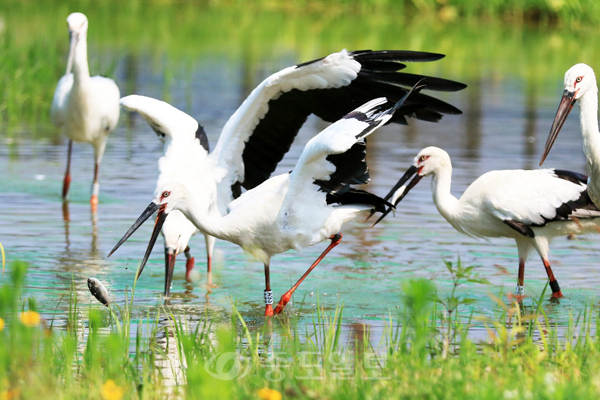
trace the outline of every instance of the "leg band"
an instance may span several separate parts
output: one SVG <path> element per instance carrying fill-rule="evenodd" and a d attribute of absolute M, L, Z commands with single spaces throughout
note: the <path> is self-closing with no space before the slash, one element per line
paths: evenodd
<path fill-rule="evenodd" d="M 515 291 L 515 295 L 519 296 L 523 296 L 524 294 L 524 286 L 517 285 Z"/>
<path fill-rule="evenodd" d="M 264 296 L 265 304 L 268 305 L 272 305 L 273 303 L 273 292 L 270 290 L 265 290 L 264 292 Z"/>
<path fill-rule="evenodd" d="M 550 286 L 552 290 L 553 293 L 559 292 L 560 291 L 560 287 L 558 283 L 559 282 L 555 280 L 550 282 Z"/>

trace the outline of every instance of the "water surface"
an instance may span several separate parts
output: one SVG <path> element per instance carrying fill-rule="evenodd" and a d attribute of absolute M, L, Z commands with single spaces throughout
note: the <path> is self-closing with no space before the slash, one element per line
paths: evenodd
<path fill-rule="evenodd" d="M 540 62 L 540 75 L 528 62 L 472 65 L 470 59 L 485 60 L 488 45 L 508 54 L 500 45 L 508 43 L 524 53 L 521 59 L 533 62 L 532 50 L 547 55 L 558 44 L 522 30 L 522 41 L 501 29 L 481 36 L 481 42 L 469 37 L 472 27 L 447 27 L 453 42 L 433 40 L 444 35 L 440 32 L 424 33 L 412 27 L 414 34 L 391 41 L 389 23 L 373 29 L 372 40 L 351 34 L 336 36 L 330 26 L 308 41 L 313 44 L 324 37 L 323 45 L 308 49 L 294 36 L 304 31 L 303 22 L 314 27 L 316 17 L 262 16 L 275 27 L 294 20 L 292 40 L 267 36 L 267 28 L 256 28 L 258 42 L 235 39 L 230 52 L 198 37 L 195 43 L 188 38 L 174 50 L 167 48 L 174 38 L 157 39 L 154 51 L 146 40 L 140 48 L 128 44 L 123 49 L 110 33 L 90 34 L 91 67 L 112 66 L 123 95 L 135 93 L 163 99 L 191 114 L 205 126 L 213 149 L 223 125 L 253 87 L 269 74 L 287 66 L 343 48 L 406 48 L 445 52 L 449 58 L 427 66 L 416 66 L 409 72 L 425 72 L 465 82 L 470 87 L 462 92 L 441 96 L 465 111 L 462 116 L 447 116 L 438 124 L 410 120 L 410 126 L 386 126 L 369 138 L 368 158 L 372 179 L 369 190 L 383 196 L 409 166 L 420 148 L 436 144 L 450 153 L 454 168 L 452 193 L 458 196 L 481 174 L 492 169 L 536 168 L 562 91 L 562 74 L 574 61 Z M 60 194 L 66 159 L 66 142 L 44 118 L 22 121 L 5 129 L 8 134 L 0 136 L 0 170 L 4 171 L 0 187 L 0 238 L 9 259 L 27 260 L 31 266 L 25 296 L 36 296 L 43 312 L 63 314 L 69 303 L 56 304 L 74 279 L 81 302 L 92 303 L 85 282 L 92 275 L 105 283 L 117 301 L 123 299 L 125 288 L 133 284 L 136 267 L 146 247 L 153 224 L 148 223 L 109 259 L 107 254 L 152 199 L 157 175 L 157 162 L 164 148 L 142 118 L 123 112 L 119 126 L 109 141 L 101 168 L 101 190 L 98 216 L 92 217 L 88 203 L 93 167 L 91 145 L 75 143 L 73 148 L 71 198 L 68 207 L 69 219 L 66 223 Z M 297 291 L 289 311 L 307 319 L 318 302 L 329 309 L 343 303 L 349 321 L 366 321 L 375 325 L 391 311 L 395 313 L 401 303 L 400 283 L 417 277 L 434 280 L 443 294 L 452 284 L 442 260 L 479 266 L 478 272 L 493 284 L 461 287 L 461 294 L 477 298 L 477 313 L 492 315 L 496 307 L 488 294 L 503 295 L 514 290 L 518 262 L 515 244 L 511 239 L 476 240 L 458 233 L 439 215 L 431 199 L 430 183 L 426 179 L 404 200 L 395 215 L 374 228 L 360 221 L 347 224 L 342 244 L 333 250 Z M 233 300 L 252 326 L 262 324 L 264 279 L 262 264 L 246 256 L 238 246 L 218 240 L 215 252 L 214 277 L 217 288 L 205 288 L 204 237 L 196 236 L 190 244 L 196 260 L 195 282 L 185 283 L 183 255 L 176 266 L 170 305 L 189 315 L 202 315 L 207 307 L 217 315 L 228 313 Z M 566 298 L 557 305 L 546 304 L 550 316 L 560 324 L 590 301 L 597 302 L 596 289 L 600 283 L 598 237 L 591 236 L 555 239 L 550 259 Z M 300 253 L 291 251 L 272 258 L 272 286 L 277 300 L 327 246 L 323 243 Z M 576 109 L 568 120 L 545 166 L 585 172 Z M 152 307 L 162 303 L 164 268 L 163 251 L 159 242 L 136 288 L 136 304 Z M 307 123 L 276 173 L 292 170 L 306 141 L 327 125 L 315 118 Z M 526 268 L 525 292 L 538 296 L 547 281 L 541 261 L 533 254 Z M 232 25 L 232 15 L 225 15 L 215 27 Z M 66 33 L 56 45 L 66 52 Z M 343 33 L 350 28 L 336 20 Z M 560 38 L 569 36 L 564 32 L 552 32 Z M 585 56 L 595 59 L 592 49 Z"/>

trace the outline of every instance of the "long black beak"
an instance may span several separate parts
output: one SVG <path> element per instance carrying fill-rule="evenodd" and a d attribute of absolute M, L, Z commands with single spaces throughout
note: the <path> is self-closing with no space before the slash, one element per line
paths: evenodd
<path fill-rule="evenodd" d="M 562 97 L 551 128 L 539 165 L 541 166 L 545 160 L 551 149 L 566 119 L 573 107 L 576 101 L 575 96 L 576 92 L 572 92 L 565 90 Z"/>
<path fill-rule="evenodd" d="M 406 172 L 394 186 L 384 199 L 387 201 L 391 199 L 391 203 L 393 203 L 395 207 L 422 178 L 422 176 L 417 174 L 418 168 L 413 165 Z M 379 218 L 373 225 L 374 226 L 382 220 L 393 208 L 389 207 Z M 414 175 L 415 175 L 408 185 L 405 183 Z"/>
<path fill-rule="evenodd" d="M 144 211 L 131 227 L 125 234 L 109 254 L 109 256 L 113 254 L 138 228 L 158 210 L 158 213 L 154 229 L 151 236 L 149 244 L 143 259 L 139 268 L 138 277 L 139 278 L 153 248 L 163 224 L 168 214 L 164 212 L 166 204 L 159 205 L 153 202 L 144 210 Z"/>
<path fill-rule="evenodd" d="M 165 252 L 165 279 L 164 296 L 169 298 L 170 294 L 170 288 L 172 281 L 173 276 L 176 257 L 176 253 L 175 250 L 166 247 Z"/>

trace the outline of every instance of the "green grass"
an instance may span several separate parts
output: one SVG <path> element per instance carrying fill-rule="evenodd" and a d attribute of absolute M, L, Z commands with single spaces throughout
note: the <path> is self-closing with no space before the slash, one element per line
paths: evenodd
<path fill-rule="evenodd" d="M 595 334 L 599 308 L 590 305 L 564 327 L 553 326 L 546 321 L 541 305 L 545 292 L 533 303 L 540 305 L 522 314 L 517 306 L 499 301 L 494 319 L 460 315 L 469 303 L 461 288 L 466 283 L 485 284 L 471 267 L 464 267 L 460 263 L 447 265 L 456 289 L 444 298 L 438 298 L 434 283 L 423 280 L 408 281 L 403 285 L 402 312 L 387 319 L 381 339 L 376 344 L 363 324 L 343 325 L 343 306 L 328 313 L 319 308 L 314 314 L 312 324 L 300 325 L 294 315 L 266 319 L 262 326 L 251 330 L 233 303 L 230 322 L 214 324 L 209 316 L 193 321 L 182 314 L 175 315 L 168 307 L 157 307 L 155 312 L 136 310 L 132 292 L 109 310 L 99 305 L 86 308 L 77 303 L 75 289 L 64 295 L 70 304 L 67 321 L 61 328 L 55 326 L 56 321 L 46 318 L 27 326 L 22 322 L 21 312 L 37 310 L 35 300 L 21 298 L 21 289 L 26 283 L 26 263 L 12 263 L 9 269 L 12 278 L 0 288 L 0 316 L 6 325 L 0 332 L 0 398 L 90 399 L 229 398 L 251 399 L 264 398 L 338 399 L 357 398 L 381 399 L 400 398 L 453 399 L 459 398 L 488 399 L 572 399 L 597 398 L 600 394 L 600 341 Z M 469 339 L 469 330 L 482 325 L 487 329 L 486 339 L 478 342 Z M 141 313 L 147 317 L 132 321 L 131 315 Z"/>
<path fill-rule="evenodd" d="M 34 137 L 58 140 L 58 132 L 49 126 L 49 109 L 56 83 L 64 72 L 68 47 L 65 19 L 68 14 L 76 10 L 87 13 L 90 23 L 88 38 L 91 73 L 107 75 L 116 79 L 123 95 L 134 93 L 141 68 L 156 76 L 164 101 L 171 99 L 173 82 L 190 82 L 199 62 L 208 62 L 213 56 L 228 60 L 243 69 L 244 87 L 251 88 L 267 73 L 276 71 L 294 62 L 306 61 L 342 49 L 407 49 L 446 53 L 448 57 L 440 62 L 411 66 L 411 72 L 438 75 L 467 82 L 470 91 L 477 90 L 480 81 L 500 82 L 508 78 L 522 80 L 523 89 L 534 102 L 546 95 L 556 96 L 555 87 L 549 87 L 548 82 L 560 83 L 565 70 L 579 61 L 595 66 L 600 59 L 600 50 L 592 39 L 599 34 L 600 4 L 594 0 L 549 0 L 505 1 L 429 0 L 320 1 L 312 9 L 314 2 L 296 3 L 292 6 L 270 1 L 240 2 L 236 0 L 175 2 L 164 1 L 136 2 L 43 1 L 39 2 L 10 0 L 0 3 L 0 128 L 8 139 L 17 139 L 23 130 L 33 131 Z M 527 23 L 528 15 L 539 9 L 543 17 L 535 26 Z M 456 9 L 456 18 L 442 17 L 450 9 Z"/>

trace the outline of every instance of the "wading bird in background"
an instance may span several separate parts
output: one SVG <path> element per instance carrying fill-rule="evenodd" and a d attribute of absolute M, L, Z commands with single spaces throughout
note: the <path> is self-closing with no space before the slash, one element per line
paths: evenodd
<path fill-rule="evenodd" d="M 448 153 L 438 147 L 429 147 L 420 151 L 411 166 L 385 199 L 397 205 L 423 177 L 432 176 L 433 200 L 439 212 L 455 229 L 464 234 L 478 238 L 501 237 L 514 238 L 517 244 L 519 259 L 519 268 L 516 295 L 523 296 L 525 262 L 531 249 L 535 249 L 541 257 L 548 276 L 553 298 L 561 298 L 562 293 L 548 261 L 549 243 L 553 237 L 598 231 L 600 224 L 600 211 L 591 200 L 587 191 L 587 176 L 573 172 L 552 169 L 534 170 L 499 170 L 487 172 L 474 181 L 458 199 L 451 194 L 452 165 Z M 390 212 L 391 207 L 378 219 L 376 224 Z M 412 181 L 406 184 L 414 174 Z"/>
<path fill-rule="evenodd" d="M 97 209 L 99 189 L 98 177 L 99 167 L 105 148 L 108 136 L 116 127 L 119 117 L 119 102 L 120 94 L 116 83 L 111 79 L 100 76 L 90 77 L 87 56 L 87 39 L 88 21 L 85 15 L 81 13 L 72 13 L 67 18 L 70 40 L 70 45 L 66 73 L 59 81 L 55 91 L 51 109 L 51 118 L 54 124 L 62 130 L 68 137 L 68 148 L 67 163 L 62 192 L 63 200 L 67 199 L 71 179 L 70 172 L 72 141 L 91 143 L 94 147 L 95 164 L 94 169 L 94 177 L 90 202 L 93 213 Z"/>
<path fill-rule="evenodd" d="M 564 91 L 541 158 L 540 165 L 542 165 L 550 151 L 566 119 L 577 100 L 580 106 L 580 122 L 583 141 L 583 149 L 586 156 L 587 172 L 589 176 L 588 185 L 589 196 L 596 205 L 600 206 L 600 133 L 598 127 L 598 87 L 593 69 L 586 64 L 580 63 L 572 67 L 565 73 L 564 82 Z"/>
<path fill-rule="evenodd" d="M 164 102 L 146 97 L 134 95 L 125 97 L 120 102 L 126 109 L 140 113 L 159 137 L 166 139 L 165 155 L 160 162 L 160 176 L 157 184 L 169 180 L 183 183 L 203 205 L 202 209 L 212 215 L 226 215 L 228 203 L 241 194 L 241 188 L 250 189 L 267 180 L 291 145 L 298 132 L 311 113 L 329 122 L 336 121 L 358 106 L 376 97 L 384 96 L 396 103 L 418 80 L 426 78 L 427 89 L 437 91 L 456 91 L 466 88 L 464 84 L 443 79 L 399 72 L 407 66 L 402 62 L 418 62 L 435 61 L 445 56 L 440 54 L 408 51 L 360 51 L 348 52 L 344 50 L 323 58 L 286 68 L 270 76 L 258 85 L 226 123 L 213 152 L 209 154 L 207 137 L 193 118 Z M 169 295 L 176 254 L 187 249 L 186 277 L 193 266 L 188 244 L 190 237 L 198 230 L 178 213 L 172 212 L 162 230 L 165 241 L 165 295 Z M 421 93 L 416 93 L 392 117 L 391 122 L 406 124 L 406 116 L 433 122 L 439 121 L 443 114 L 461 114 L 460 110 L 444 102 Z M 212 285 L 212 249 L 215 241 L 206 235 L 208 283 Z"/>
<path fill-rule="evenodd" d="M 264 264 L 266 317 L 281 312 L 298 286 L 332 248 L 339 244 L 341 237 L 340 230 L 343 223 L 368 210 L 384 211 L 387 203 L 374 194 L 353 188 L 351 184 L 361 184 L 370 181 L 366 161 L 366 137 L 393 117 L 395 111 L 400 110 L 410 93 L 393 106 L 389 106 L 385 98 L 375 99 L 353 111 L 321 132 L 307 143 L 295 167 L 291 172 L 273 177 L 243 194 L 229 205 L 230 213 L 221 217 L 211 216 L 195 204 L 199 201 L 192 192 L 181 182 L 168 182 L 159 187 L 153 201 L 118 243 L 113 251 L 129 238 L 158 209 L 158 215 L 153 233 L 140 267 L 141 272 L 156 240 L 159 230 L 170 212 L 178 209 L 204 233 L 237 244 Z M 291 289 L 282 296 L 277 307 L 272 309 L 273 297 L 270 285 L 270 260 L 273 255 L 292 249 L 300 249 L 317 244 L 328 239 L 332 241 L 328 247 Z"/>

